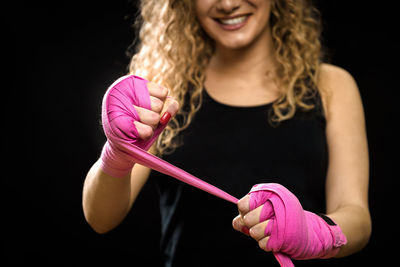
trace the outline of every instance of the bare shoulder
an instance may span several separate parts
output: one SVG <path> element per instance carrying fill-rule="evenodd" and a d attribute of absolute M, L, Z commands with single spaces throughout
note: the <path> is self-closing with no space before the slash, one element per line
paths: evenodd
<path fill-rule="evenodd" d="M 327 115 L 328 116 L 337 109 L 346 109 L 350 107 L 361 107 L 362 105 L 358 87 L 356 82 L 352 75 L 346 70 L 340 67 L 334 65 L 328 64 L 321 64 L 320 69 L 319 80 L 318 85 L 321 91 L 322 100 L 324 104 L 324 108 Z"/>
<path fill-rule="evenodd" d="M 339 90 L 344 87 L 347 89 L 357 89 L 356 83 L 352 75 L 346 70 L 340 67 L 333 65 L 324 63 L 320 65 L 319 85 L 323 87 L 329 91 L 335 90 Z"/>
<path fill-rule="evenodd" d="M 332 65 L 333 64 L 322 63 L 320 67 L 320 82 L 325 83 L 331 83 L 339 85 L 350 84 L 356 83 L 355 82 L 353 76 L 346 70 L 338 66 Z"/>

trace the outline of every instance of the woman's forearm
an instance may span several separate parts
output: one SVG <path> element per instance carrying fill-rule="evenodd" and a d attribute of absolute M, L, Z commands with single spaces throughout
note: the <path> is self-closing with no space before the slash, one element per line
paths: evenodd
<path fill-rule="evenodd" d="M 131 192 L 130 179 L 130 175 L 118 178 L 112 177 L 104 173 L 99 166 L 99 162 L 96 162 L 88 173 L 84 184 L 83 193 L 83 208 L 85 217 L 87 221 L 96 232 L 100 233 L 104 233 L 116 227 L 124 218 L 128 212 L 130 207 L 130 198 Z"/>
<path fill-rule="evenodd" d="M 327 215 L 329 217 L 333 219 L 340 227 L 342 231 L 345 235 L 347 239 L 347 244 L 342 247 L 336 257 L 343 257 L 354 253 L 362 249 L 367 244 L 371 234 L 371 220 L 370 215 L 368 210 L 362 207 L 355 205 L 346 205 Z"/>

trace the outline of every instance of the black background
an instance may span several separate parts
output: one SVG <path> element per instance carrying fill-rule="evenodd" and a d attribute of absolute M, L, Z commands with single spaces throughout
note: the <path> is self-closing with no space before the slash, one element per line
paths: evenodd
<path fill-rule="evenodd" d="M 87 1 L 19 2 L 3 8 L 3 67 L 3 111 L 5 115 L 3 121 L 2 144 L 6 154 L 2 178 L 3 230 L 2 245 L 5 257 L 0 258 L 1 265 L 29 265 L 36 263 L 43 265 L 70 266 L 86 263 L 90 265 L 107 264 L 114 266 L 131 265 L 145 261 L 147 267 L 158 263 L 158 249 L 159 219 L 156 194 L 151 181 L 146 185 L 126 220 L 116 229 L 105 235 L 97 235 L 85 222 L 81 206 L 82 186 L 87 171 L 98 157 L 105 139 L 99 123 L 101 100 L 106 88 L 116 79 L 125 73 L 129 59 L 126 54 L 127 47 L 135 40 L 135 33 L 131 25 L 136 11 L 134 2 L 120 1 Z M 397 144 L 398 100 L 396 95 L 398 90 L 397 29 L 396 6 L 378 5 L 376 1 L 315 0 L 323 16 L 323 44 L 328 50 L 330 62 L 346 69 L 353 75 L 359 86 L 365 109 L 371 162 L 370 205 L 373 222 L 373 232 L 370 242 L 364 250 L 341 261 L 341 265 L 367 264 L 373 261 L 394 262 L 396 254 L 395 241 L 399 235 L 396 221 L 398 201 Z"/>

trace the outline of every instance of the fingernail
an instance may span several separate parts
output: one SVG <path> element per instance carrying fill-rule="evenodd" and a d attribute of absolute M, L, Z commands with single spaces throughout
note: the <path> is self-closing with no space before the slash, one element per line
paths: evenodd
<path fill-rule="evenodd" d="M 160 119 L 160 124 L 165 125 L 168 123 L 171 118 L 171 114 L 169 112 L 165 112 Z"/>
<path fill-rule="evenodd" d="M 243 226 L 241 230 L 241 231 L 247 235 L 249 235 L 249 228 L 245 226 Z"/>

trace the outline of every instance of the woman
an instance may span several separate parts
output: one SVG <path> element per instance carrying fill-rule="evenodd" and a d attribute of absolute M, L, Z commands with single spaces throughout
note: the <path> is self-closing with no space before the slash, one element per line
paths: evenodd
<path fill-rule="evenodd" d="M 351 75 L 341 68 L 322 63 L 319 36 L 319 22 L 316 12 L 308 1 L 276 0 L 203 0 L 171 1 L 144 0 L 141 7 L 143 21 L 140 33 L 140 45 L 130 64 L 130 72 L 153 82 L 148 84 L 151 101 L 151 110 L 134 106 L 141 120 L 134 123 L 140 138 L 146 140 L 152 137 L 154 128 L 160 123 L 170 122 L 149 151 L 236 196 L 245 196 L 235 206 L 128 160 L 106 145 L 100 158 L 89 171 L 85 183 L 83 195 L 83 206 L 86 218 L 95 231 L 103 233 L 115 228 L 128 213 L 143 185 L 150 177 L 155 180 L 159 189 L 162 225 L 161 247 L 164 266 L 202 266 L 276 264 L 267 242 L 271 236 L 266 231 L 269 220 L 261 220 L 262 207 L 250 210 L 250 196 L 246 195 L 254 184 L 271 182 L 281 184 L 297 197 L 304 209 L 313 213 L 324 213 L 338 225 L 348 242 L 339 248 L 335 257 L 342 257 L 359 251 L 367 244 L 371 231 L 371 223 L 368 206 L 368 155 L 363 110 L 357 86 Z M 121 165 L 125 171 L 120 175 L 114 175 L 106 170 Z M 232 230 L 229 223 L 238 208 L 240 214 L 233 219 L 233 228 L 243 233 L 239 234 Z"/>

